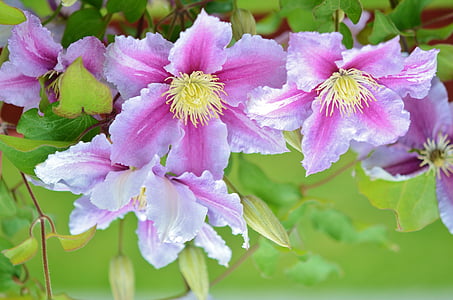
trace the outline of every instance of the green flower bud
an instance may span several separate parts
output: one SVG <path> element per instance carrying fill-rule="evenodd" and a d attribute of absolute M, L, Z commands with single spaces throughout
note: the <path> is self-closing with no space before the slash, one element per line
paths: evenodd
<path fill-rule="evenodd" d="M 239 40 L 243 34 L 248 33 L 253 35 L 256 34 L 256 23 L 254 18 L 252 14 L 249 10 L 238 8 L 240 9 L 235 9 L 232 13 L 230 20 L 232 25 L 233 36 L 235 40 Z"/>
<path fill-rule="evenodd" d="M 244 217 L 248 225 L 263 236 L 281 246 L 285 247 L 290 248 L 290 243 L 288 235 L 286 231 L 266 203 L 257 197 L 252 195 L 241 197 L 244 213 Z"/>
<path fill-rule="evenodd" d="M 288 144 L 298 151 L 302 153 L 301 144 L 302 139 L 302 135 L 300 129 L 297 129 L 293 131 L 284 131 L 283 134 L 285 139 Z"/>
<path fill-rule="evenodd" d="M 208 295 L 209 291 L 209 281 L 207 267 L 203 251 L 199 248 L 191 245 L 187 245 L 185 249 L 180 253 L 179 258 L 179 267 L 182 274 L 185 280 L 190 288 L 197 298 L 199 300 L 207 300 Z"/>
<path fill-rule="evenodd" d="M 110 262 L 109 277 L 110 284 L 114 299 L 117 300 L 134 300 L 134 272 L 132 263 L 128 257 L 120 254 L 120 255 L 113 257 Z"/>

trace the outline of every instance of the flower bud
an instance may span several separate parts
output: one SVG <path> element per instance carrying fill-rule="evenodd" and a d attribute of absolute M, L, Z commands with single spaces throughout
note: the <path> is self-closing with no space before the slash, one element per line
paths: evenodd
<path fill-rule="evenodd" d="M 112 258 L 111 263 L 110 261 L 109 278 L 110 284 L 114 299 L 117 300 L 134 300 L 134 272 L 132 263 L 128 257 L 120 254 Z"/>
<path fill-rule="evenodd" d="M 179 267 L 182 274 L 185 280 L 192 291 L 196 296 L 198 300 L 207 300 L 208 296 L 209 288 L 209 281 L 207 267 L 204 254 L 200 248 L 189 245 L 180 253 L 179 258 Z"/>
<path fill-rule="evenodd" d="M 255 20 L 252 14 L 249 10 L 238 8 L 240 9 L 235 9 L 232 13 L 230 20 L 232 25 L 233 36 L 235 40 L 239 40 L 243 34 L 248 33 L 253 35 L 256 34 L 256 25 Z"/>
<path fill-rule="evenodd" d="M 302 135 L 300 129 L 297 129 L 293 131 L 284 131 L 283 134 L 285 139 L 288 144 L 298 151 L 302 153 L 301 144 L 302 139 Z"/>
<path fill-rule="evenodd" d="M 252 195 L 241 197 L 241 201 L 244 209 L 244 217 L 248 225 L 263 236 L 281 246 L 285 247 L 290 248 L 290 243 L 288 235 L 286 231 L 266 203 L 257 197 Z"/>

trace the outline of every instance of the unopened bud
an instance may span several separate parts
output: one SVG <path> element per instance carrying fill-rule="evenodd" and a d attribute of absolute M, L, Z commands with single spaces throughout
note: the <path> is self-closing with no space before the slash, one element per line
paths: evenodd
<path fill-rule="evenodd" d="M 253 195 L 249 195 L 241 198 L 244 210 L 244 217 L 248 225 L 263 236 L 281 246 L 285 247 L 290 248 L 290 243 L 288 235 L 286 231 L 281 224 L 277 218 L 265 202 Z"/>
<path fill-rule="evenodd" d="M 297 129 L 293 131 L 284 131 L 283 134 L 285 139 L 288 144 L 298 151 L 302 153 L 301 144 L 302 139 L 302 135 L 300 129 Z"/>
<path fill-rule="evenodd" d="M 256 23 L 254 18 L 252 14 L 249 10 L 238 8 L 240 9 L 235 9 L 232 13 L 230 20 L 232 25 L 233 36 L 235 40 L 239 40 L 242 36 L 244 34 L 248 33 L 254 35 L 256 34 Z"/>
<path fill-rule="evenodd" d="M 200 248 L 189 245 L 180 253 L 179 258 L 179 267 L 182 274 L 185 280 L 195 296 L 196 296 L 198 300 L 207 300 L 209 291 L 209 281 L 207 267 L 204 254 Z"/>
<path fill-rule="evenodd" d="M 75 4 L 76 1 L 77 3 L 77 0 L 63 0 L 61 1 L 62 5 L 62 6 L 67 7 L 69 7 Z"/>
<path fill-rule="evenodd" d="M 124 255 L 119 255 L 114 257 L 113 257 L 110 263 L 109 275 L 109 279 L 112 292 L 115 300 L 134 300 L 134 272 L 132 263 L 128 257 Z"/>

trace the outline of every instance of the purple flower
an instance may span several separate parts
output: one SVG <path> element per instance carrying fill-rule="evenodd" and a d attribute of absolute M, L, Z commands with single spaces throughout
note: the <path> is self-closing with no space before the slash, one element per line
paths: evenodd
<path fill-rule="evenodd" d="M 9 61 L 5 62 L 0 69 L 0 100 L 18 106 L 24 107 L 25 110 L 38 107 L 40 100 L 40 79 L 44 79 L 44 83 L 49 100 L 53 102 L 56 98 L 60 75 L 77 57 L 82 57 L 84 65 L 96 78 L 102 79 L 105 47 L 96 37 L 86 37 L 72 44 L 65 50 L 57 43 L 53 39 L 50 31 L 42 26 L 39 18 L 25 11 L 27 20 L 13 28 L 8 47 L 10 52 Z"/>
<path fill-rule="evenodd" d="M 127 212 L 135 212 L 139 221 L 137 232 L 139 239 L 139 247 L 144 257 L 158 269 L 173 261 L 184 247 L 185 242 L 193 240 L 196 245 L 204 248 L 210 257 L 217 259 L 221 264 L 226 265 L 231 257 L 231 252 L 222 239 L 211 226 L 230 226 L 234 234 L 243 234 L 246 247 L 248 242 L 246 224 L 242 215 L 242 207 L 238 195 L 228 193 L 224 181 L 216 180 L 207 170 L 199 176 L 186 172 L 179 176 L 172 176 L 172 170 L 161 165 L 159 157 L 155 156 L 151 161 L 140 168 L 126 167 L 110 160 L 112 145 L 102 133 L 88 143 L 81 142 L 64 151 L 50 155 L 46 161 L 36 167 L 36 175 L 50 188 L 56 190 L 67 190 L 83 196 L 76 201 L 70 220 L 70 229 L 73 234 L 81 233 L 96 225 L 100 229 L 105 229 L 115 218 L 122 218 Z M 207 215 L 209 219 L 209 224 L 205 222 Z"/>
<path fill-rule="evenodd" d="M 321 34 L 312 32 L 291 33 L 289 44 L 287 65 L 288 81 L 280 90 L 266 87 L 255 90 L 248 105 L 249 116 L 258 121 L 259 124 L 282 130 L 296 130 L 302 126 L 302 151 L 304 155 L 303 165 L 307 171 L 307 175 L 325 170 L 343 154 L 348 150 L 351 141 L 366 142 L 375 146 L 391 143 L 406 133 L 409 125 L 409 115 L 404 109 L 402 98 L 408 94 L 415 98 L 423 98 L 426 94 L 436 70 L 436 58 L 437 50 L 425 51 L 416 49 L 407 59 L 400 54 L 400 46 L 397 38 L 375 46 L 369 45 L 359 49 L 346 50 L 341 42 L 342 36 L 338 33 Z"/>
<path fill-rule="evenodd" d="M 411 123 L 407 134 L 399 139 L 395 144 L 378 147 L 362 164 L 367 174 L 373 178 L 378 178 L 395 181 L 405 180 L 424 173 L 430 173 L 436 176 L 436 191 L 440 216 L 446 227 L 453 233 L 453 115 L 453 105 L 448 103 L 448 96 L 444 86 L 436 77 L 428 94 L 423 100 L 413 99 L 409 96 L 404 99 L 405 106 L 411 116 Z"/>
<path fill-rule="evenodd" d="M 137 166 L 138 162 L 157 154 L 161 156 L 165 155 L 171 146 L 168 158 L 168 165 L 178 174 L 188 170 L 199 176 L 205 170 L 210 170 L 215 178 L 221 178 L 223 170 L 227 165 L 230 152 L 244 152 L 279 153 L 287 151 L 283 137 L 279 131 L 261 127 L 247 117 L 243 111 L 247 93 L 258 86 L 267 85 L 274 87 L 280 87 L 286 79 L 284 64 L 286 55 L 282 48 L 272 40 L 265 40 L 258 36 L 246 35 L 231 47 L 227 48 L 232 36 L 231 25 L 206 14 L 202 10 L 191 28 L 182 33 L 179 39 L 173 44 L 156 34 L 148 33 L 145 39 L 139 40 L 128 37 L 117 37 L 115 42 L 107 48 L 105 72 L 107 79 L 116 86 L 124 99 L 132 98 L 126 101 L 121 112 L 111 126 L 110 131 L 113 143 L 112 156 L 114 160 L 127 165 Z M 129 145 L 141 145 L 133 149 Z M 122 156 L 126 152 L 134 155 Z M 128 159 L 122 161 L 119 157 Z"/>

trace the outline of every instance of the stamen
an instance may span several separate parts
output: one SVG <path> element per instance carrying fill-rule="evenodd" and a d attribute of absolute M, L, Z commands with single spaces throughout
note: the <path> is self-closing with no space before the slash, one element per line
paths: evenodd
<path fill-rule="evenodd" d="M 353 68 L 347 70 L 341 69 L 337 72 L 333 73 L 329 78 L 316 88 L 319 93 L 318 97 L 321 102 L 321 111 L 325 109 L 326 116 L 332 116 L 335 109 L 339 110 L 341 116 L 348 115 L 358 112 L 362 113 L 364 105 L 368 107 L 370 101 L 377 101 L 370 89 L 375 90 L 381 86 L 369 75 L 365 72 Z"/>
<path fill-rule="evenodd" d="M 434 172 L 438 178 L 441 174 L 442 171 L 446 176 L 448 176 L 453 173 L 453 145 L 446 134 L 439 134 L 439 135 L 436 141 L 432 139 L 428 138 L 424 145 L 424 149 L 420 153 L 418 157 L 422 161 L 420 164 L 421 167 L 427 165 L 429 166 L 429 172 Z"/>
<path fill-rule="evenodd" d="M 44 79 L 44 84 L 47 84 L 47 89 L 53 91 L 57 97 L 58 97 L 60 89 L 61 89 L 61 82 L 62 76 L 59 76 L 63 73 L 54 70 L 50 70 L 40 77 Z"/>
<path fill-rule="evenodd" d="M 170 105 L 170 110 L 174 115 L 174 117 L 181 119 L 186 125 L 189 119 L 196 128 L 198 124 L 206 125 L 211 118 L 217 118 L 222 114 L 222 110 L 225 109 L 224 100 L 220 97 L 222 93 L 226 95 L 224 88 L 224 83 L 218 82 L 218 78 L 214 75 L 204 73 L 200 71 L 195 71 L 190 74 L 180 73 L 178 77 L 170 77 L 166 79 L 172 79 L 169 90 L 164 93 L 167 99 L 166 103 Z"/>
<path fill-rule="evenodd" d="M 134 205 L 135 206 L 137 210 L 143 210 L 145 209 L 147 205 L 147 201 L 145 191 L 146 193 L 146 189 L 145 187 L 141 187 L 140 190 L 140 192 L 138 196 L 132 198 Z"/>

